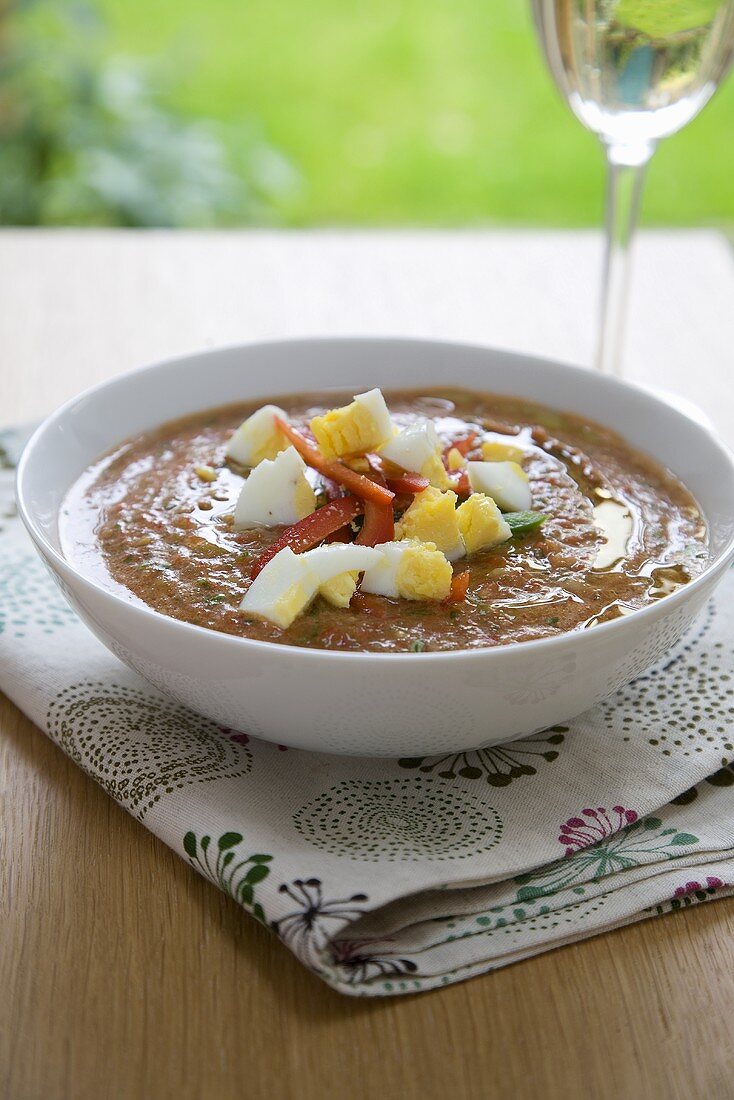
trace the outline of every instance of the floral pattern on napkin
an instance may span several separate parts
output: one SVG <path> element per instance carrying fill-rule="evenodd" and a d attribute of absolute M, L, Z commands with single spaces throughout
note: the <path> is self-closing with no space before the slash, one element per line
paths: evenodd
<path fill-rule="evenodd" d="M 627 923 L 684 909 L 734 893 L 734 622 L 723 612 L 734 596 L 734 576 L 730 575 L 697 625 L 658 665 L 581 717 L 508 745 L 426 758 L 372 760 L 310 754 L 257 740 L 246 731 L 222 728 L 164 696 L 105 649 L 71 611 L 36 555 L 14 512 L 11 474 L 24 433 L 0 432 L 0 688 L 122 806 L 272 932 L 298 959 L 338 991 L 357 996 L 387 996 L 439 987 Z"/>

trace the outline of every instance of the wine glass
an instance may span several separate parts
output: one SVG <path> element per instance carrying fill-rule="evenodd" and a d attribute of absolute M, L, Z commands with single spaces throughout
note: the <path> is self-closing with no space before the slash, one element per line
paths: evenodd
<path fill-rule="evenodd" d="M 596 366 L 603 371 L 619 373 L 629 275 L 629 245 L 637 221 L 645 168 L 659 140 L 679 130 L 701 110 L 725 75 L 734 55 L 734 0 L 531 0 L 537 30 L 553 77 L 580 121 L 601 138 L 607 156 L 606 241 Z"/>

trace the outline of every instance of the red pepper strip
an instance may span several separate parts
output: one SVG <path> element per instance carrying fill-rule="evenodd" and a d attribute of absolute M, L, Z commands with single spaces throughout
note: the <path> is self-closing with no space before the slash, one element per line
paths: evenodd
<path fill-rule="evenodd" d="M 269 561 L 283 548 L 290 547 L 294 553 L 301 553 L 322 542 L 325 538 L 346 525 L 364 511 L 364 503 L 355 496 L 350 495 L 328 503 L 300 521 L 284 530 L 276 541 L 264 551 L 254 564 L 250 575 L 254 579 Z"/>
<path fill-rule="evenodd" d="M 286 421 L 279 417 L 275 417 L 278 427 L 289 439 L 307 464 L 332 480 L 346 487 L 352 493 L 366 501 L 369 500 L 385 505 L 392 503 L 393 495 L 387 488 L 354 471 L 339 461 L 326 459 L 318 449 L 299 431 Z"/>
<path fill-rule="evenodd" d="M 355 542 L 360 545 L 373 546 L 394 540 L 394 526 L 393 499 L 390 504 L 384 505 L 369 501 L 365 502 L 364 522 Z M 379 456 L 372 454 L 367 454 L 367 459 L 370 465 L 372 472 L 364 476 L 385 488 L 386 481 Z"/>
<path fill-rule="evenodd" d="M 370 468 L 370 472 L 364 475 L 371 481 L 383 487 L 386 487 L 386 477 L 381 460 L 377 455 L 368 455 L 366 456 Z"/>
<path fill-rule="evenodd" d="M 468 435 L 452 442 L 444 448 L 444 455 L 446 458 L 452 449 L 456 449 L 464 456 L 476 447 L 476 442 L 479 438 L 478 433 L 472 430 Z"/>
<path fill-rule="evenodd" d="M 428 479 L 415 473 L 407 472 L 395 477 L 387 477 L 387 485 L 390 490 L 396 494 L 407 493 L 413 495 L 423 491 L 428 487 L 430 483 Z"/>
<path fill-rule="evenodd" d="M 366 501 L 364 507 L 364 522 L 355 542 L 360 545 L 369 546 L 375 546 L 382 543 L 394 541 L 394 517 L 392 504 L 386 505 L 378 505 L 371 501 Z"/>
<path fill-rule="evenodd" d="M 466 570 L 454 576 L 452 580 L 450 593 L 445 602 L 450 603 L 462 602 L 466 598 L 470 576 L 469 570 Z"/>
<path fill-rule="evenodd" d="M 333 543 L 347 543 L 352 541 L 352 530 L 350 525 L 347 525 L 334 532 L 323 540 L 328 544 Z"/>

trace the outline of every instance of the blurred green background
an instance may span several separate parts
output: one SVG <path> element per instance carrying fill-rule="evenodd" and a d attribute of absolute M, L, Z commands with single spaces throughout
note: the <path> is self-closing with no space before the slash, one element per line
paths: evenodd
<path fill-rule="evenodd" d="M 0 222 L 7 224 L 235 225 L 597 225 L 602 211 L 603 167 L 599 146 L 563 105 L 541 61 L 525 0 L 155 0 L 24 0 L 0 0 Z M 646 224 L 734 224 L 734 83 L 730 80 L 696 121 L 660 146 L 650 169 L 643 211 Z"/>

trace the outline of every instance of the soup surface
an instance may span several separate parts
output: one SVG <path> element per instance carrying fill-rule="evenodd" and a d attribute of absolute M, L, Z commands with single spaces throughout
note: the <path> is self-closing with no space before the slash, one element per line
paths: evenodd
<path fill-rule="evenodd" d="M 703 569 L 708 557 L 706 524 L 691 493 L 669 472 L 600 425 L 520 399 L 445 388 L 440 390 L 384 393 L 395 423 L 402 428 L 421 418 L 431 418 L 445 447 L 472 431 L 514 435 L 523 449 L 534 509 L 547 517 L 539 529 L 453 563 L 454 572 L 469 572 L 466 598 L 453 602 L 395 599 L 360 593 L 347 608 L 335 607 L 319 596 L 287 629 L 247 616 L 238 608 L 248 587 L 253 564 L 284 528 L 233 529 L 233 508 L 248 472 L 225 458 L 231 433 L 265 400 L 206 411 L 126 441 L 91 467 L 69 491 L 60 516 L 61 541 L 66 557 L 104 585 L 176 619 L 227 633 L 299 646 L 376 651 L 428 651 L 498 646 L 584 629 L 631 612 L 669 594 Z M 305 427 L 312 417 L 352 397 L 330 393 L 276 398 L 294 425 Z M 307 471 L 317 494 L 325 488 L 319 474 Z"/>

